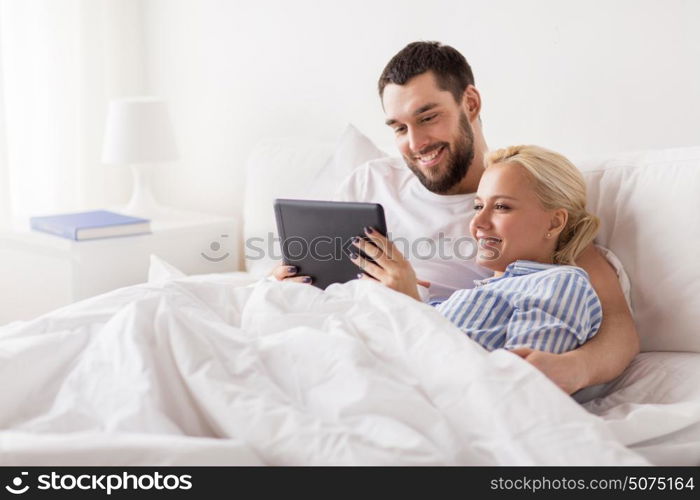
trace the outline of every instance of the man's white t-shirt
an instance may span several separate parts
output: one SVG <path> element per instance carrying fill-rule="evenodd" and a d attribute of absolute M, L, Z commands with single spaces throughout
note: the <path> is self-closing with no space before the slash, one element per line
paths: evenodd
<path fill-rule="evenodd" d="M 445 298 L 457 289 L 474 288 L 474 281 L 492 276 L 493 272 L 475 264 L 476 244 L 469 232 L 470 221 L 474 214 L 473 205 L 474 194 L 454 195 L 438 195 L 427 190 L 405 164 L 402 158 L 382 158 L 370 161 L 357 168 L 341 185 L 336 193 L 335 200 L 380 203 L 384 209 L 389 237 L 413 266 L 419 279 L 431 282 L 428 299 Z"/>

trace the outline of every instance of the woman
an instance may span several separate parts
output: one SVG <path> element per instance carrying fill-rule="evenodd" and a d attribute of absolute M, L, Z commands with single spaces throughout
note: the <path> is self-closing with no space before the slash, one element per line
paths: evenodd
<path fill-rule="evenodd" d="M 475 289 L 458 290 L 445 301 L 431 304 L 468 335 L 487 349 L 525 347 L 557 353 L 574 349 L 595 335 L 602 321 L 602 307 L 585 271 L 575 266 L 575 258 L 593 241 L 600 221 L 585 210 L 586 196 L 585 182 L 576 168 L 563 156 L 536 146 L 514 146 L 490 153 L 474 201 L 475 214 L 470 225 L 470 233 L 477 243 L 477 263 L 493 271 L 493 277 L 476 283 Z M 376 262 L 370 262 L 358 254 L 352 260 L 368 274 L 361 274 L 362 279 L 379 281 L 392 288 L 419 300 L 416 276 L 410 264 L 387 239 L 370 228 L 366 230 L 368 240 L 358 239 L 353 243 Z"/>

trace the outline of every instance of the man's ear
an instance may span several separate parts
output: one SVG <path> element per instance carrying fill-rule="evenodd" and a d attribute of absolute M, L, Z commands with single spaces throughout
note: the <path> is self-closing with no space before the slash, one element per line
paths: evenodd
<path fill-rule="evenodd" d="M 548 231 L 550 233 L 554 236 L 558 236 L 564 229 L 568 220 L 568 211 L 563 208 L 553 210 Z"/>
<path fill-rule="evenodd" d="M 475 86 L 470 84 L 467 87 L 464 92 L 462 100 L 462 107 L 470 122 L 472 122 L 478 118 L 481 110 L 481 98 L 479 92 Z"/>

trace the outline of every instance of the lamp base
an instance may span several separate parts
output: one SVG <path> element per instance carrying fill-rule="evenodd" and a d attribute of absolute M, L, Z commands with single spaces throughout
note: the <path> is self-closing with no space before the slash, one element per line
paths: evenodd
<path fill-rule="evenodd" d="M 151 186 L 152 165 L 131 165 L 134 181 L 134 185 L 132 194 L 130 199 L 126 206 L 120 210 L 123 214 L 151 219 L 162 218 L 166 217 L 171 210 L 159 204 L 152 195 Z"/>

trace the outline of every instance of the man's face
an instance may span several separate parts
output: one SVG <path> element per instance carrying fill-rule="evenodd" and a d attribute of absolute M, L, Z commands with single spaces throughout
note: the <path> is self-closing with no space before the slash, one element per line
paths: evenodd
<path fill-rule="evenodd" d="M 440 194 L 451 194 L 457 191 L 458 185 L 464 178 L 474 157 L 474 140 L 472 128 L 461 104 L 456 102 L 452 94 L 448 91 L 440 89 L 432 72 L 426 72 L 411 79 L 404 85 L 388 84 L 383 91 L 383 105 L 387 118 L 386 122 L 394 131 L 398 148 L 408 166 L 428 190 Z"/>

